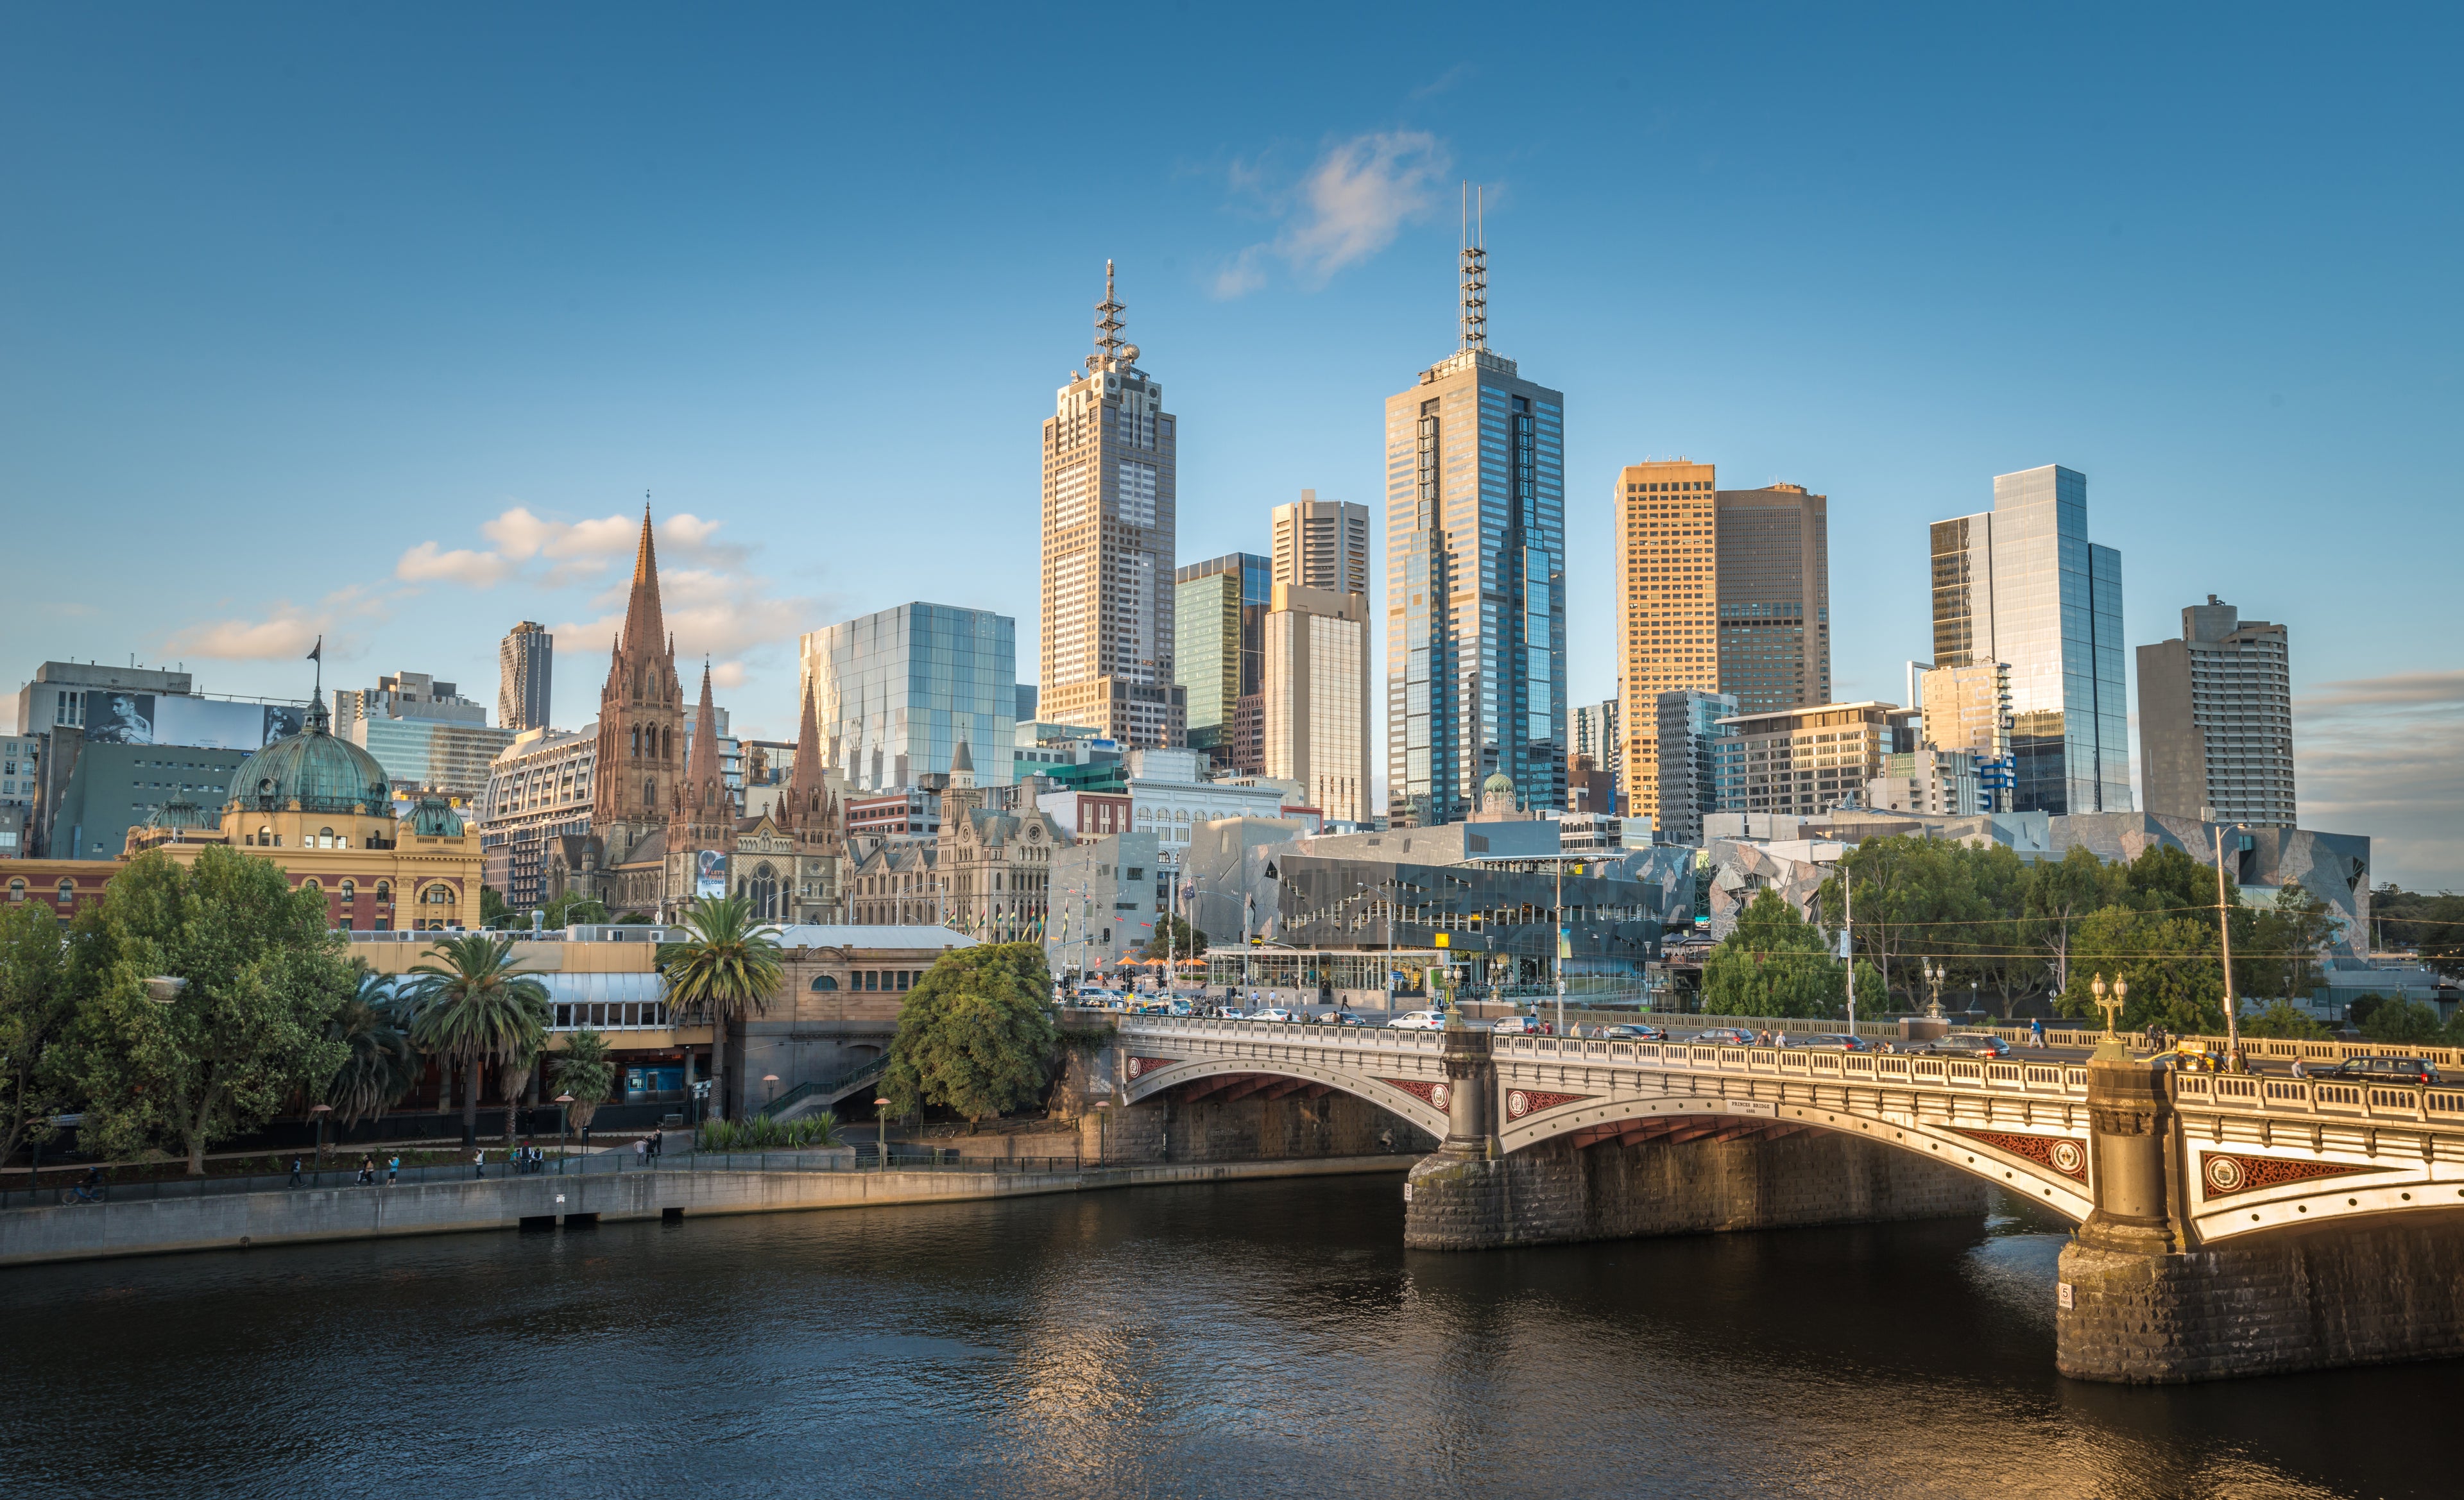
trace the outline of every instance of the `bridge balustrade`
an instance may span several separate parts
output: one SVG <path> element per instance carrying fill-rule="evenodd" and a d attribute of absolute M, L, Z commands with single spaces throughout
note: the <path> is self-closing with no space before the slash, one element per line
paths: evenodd
<path fill-rule="evenodd" d="M 2290 1114 L 2464 1125 L 2464 1089 L 2194 1073 L 2172 1074 L 2170 1083 L 2177 1105 L 2237 1113 Z"/>

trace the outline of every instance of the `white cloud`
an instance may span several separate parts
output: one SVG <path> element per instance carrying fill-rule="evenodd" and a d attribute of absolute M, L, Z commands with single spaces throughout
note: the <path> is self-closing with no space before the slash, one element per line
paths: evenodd
<path fill-rule="evenodd" d="M 238 660 L 302 658 L 315 645 L 321 630 L 321 622 L 304 615 L 291 614 L 258 622 L 231 619 L 205 623 L 176 631 L 168 638 L 166 653 L 194 658 Z"/>
<path fill-rule="evenodd" d="M 451 583 L 473 588 L 491 588 L 514 573 L 517 564 L 503 556 L 462 549 L 445 551 L 433 540 L 421 542 L 406 551 L 398 561 L 394 576 L 411 583 Z"/>
<path fill-rule="evenodd" d="M 1244 248 L 1218 272 L 1213 284 L 1218 297 L 1236 297 L 1264 284 L 1264 259 L 1270 254 L 1287 262 L 1304 282 L 1314 285 L 1385 249 L 1406 224 L 1427 217 L 1436 205 L 1435 186 L 1448 169 L 1449 159 L 1443 144 L 1429 132 L 1400 131 L 1363 134 L 1331 146 L 1275 208 L 1287 224 L 1273 241 Z M 1236 165 L 1231 176 L 1235 188 L 1249 188 L 1261 176 L 1255 167 Z"/>
<path fill-rule="evenodd" d="M 405 581 L 451 583 L 483 590 L 517 577 L 550 588 L 565 586 L 603 575 L 610 562 L 630 557 L 638 546 L 640 518 L 623 515 L 566 521 L 540 517 L 522 506 L 515 506 L 481 523 L 479 530 L 494 550 L 448 549 L 436 540 L 424 540 L 407 550 L 398 561 L 394 574 Z M 716 540 L 723 522 L 679 512 L 654 522 L 655 541 L 664 557 L 725 566 L 741 566 L 749 558 L 751 549 Z M 539 560 L 554 563 L 543 570 L 529 571 L 523 566 Z"/>

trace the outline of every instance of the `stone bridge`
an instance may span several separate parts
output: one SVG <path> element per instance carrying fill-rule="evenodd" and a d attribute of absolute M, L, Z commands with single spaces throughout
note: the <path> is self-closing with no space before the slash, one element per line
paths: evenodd
<path fill-rule="evenodd" d="M 1410 1173 L 1405 1238 L 1413 1248 L 1464 1249 L 1623 1236 L 1980 1213 L 1990 1184 L 2079 1224 L 2061 1258 L 2057 1312 L 2060 1368 L 2081 1378 L 2145 1382 L 2464 1354 L 2464 1091 L 2261 1075 L 2179 1074 L 2129 1058 L 2015 1054 L 2004 1061 L 1773 1048 L 1129 1017 L 1118 1024 L 1111 1068 L 1124 1103 L 1301 1092 L 1355 1095 L 1441 1142 Z"/>

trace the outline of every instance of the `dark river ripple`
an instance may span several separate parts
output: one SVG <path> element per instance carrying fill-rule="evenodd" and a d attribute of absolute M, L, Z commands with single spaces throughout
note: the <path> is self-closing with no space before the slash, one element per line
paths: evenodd
<path fill-rule="evenodd" d="M 139 1260 L 0 1272 L 0 1496 L 711 1496 L 1809 1495 L 2202 1496 L 2457 1494 L 2445 1448 L 2464 1396 L 2464 1364 L 2396 1367 L 2156 1391 L 2064 1382 L 2052 1370 L 2051 1288 L 2059 1226 L 2020 1219 L 1640 1241 L 1473 1255 L 1405 1254 L 1397 1179 L 1379 1177 L 1129 1191 L 984 1204 L 752 1217 Z"/>

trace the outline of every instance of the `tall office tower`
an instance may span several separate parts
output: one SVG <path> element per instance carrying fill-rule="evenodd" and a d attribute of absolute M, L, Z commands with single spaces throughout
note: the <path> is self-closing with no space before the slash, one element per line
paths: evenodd
<path fill-rule="evenodd" d="M 1652 812 L 1661 802 L 1658 734 L 1660 695 L 1671 692 L 1717 693 L 1722 690 L 1718 604 L 1721 597 L 1714 466 L 1682 459 L 1626 466 L 1618 475 L 1617 583 L 1623 750 L 1621 792 L 1624 806 L 1639 813 Z"/>
<path fill-rule="evenodd" d="M 1572 712 L 1573 756 L 1590 756 L 1593 765 L 1609 777 L 1614 794 L 1608 805 L 1592 810 L 1618 813 L 1629 807 L 1622 797 L 1625 744 L 1619 728 L 1622 717 L 1619 699 L 1613 697 L 1598 703 L 1578 705 Z"/>
<path fill-rule="evenodd" d="M 553 636 L 535 621 L 519 622 L 500 642 L 499 726 L 516 734 L 550 726 Z"/>
<path fill-rule="evenodd" d="M 1369 572 L 1369 512 L 1365 505 L 1334 500 L 1319 501 L 1313 489 L 1303 489 L 1300 501 L 1277 506 L 1272 511 L 1272 582 L 1340 593 L 1367 594 Z"/>
<path fill-rule="evenodd" d="M 1494 773 L 1507 777 L 1525 806 L 1564 805 L 1567 733 L 1562 394 L 1520 378 L 1515 363 L 1490 351 L 1485 342 L 1485 252 L 1477 240 L 1462 252 L 1461 347 L 1387 402 L 1387 719 L 1390 819 L 1397 827 L 1458 822 L 1478 807 L 1481 783 Z"/>
<path fill-rule="evenodd" d="M 2235 607 L 2211 594 L 2206 605 L 2185 607 L 2181 638 L 2137 648 L 2143 788 L 2146 812 L 2205 820 L 2293 827 L 2297 818 L 2290 711 L 2288 635 L 2285 626 L 2239 619 Z"/>
<path fill-rule="evenodd" d="M 1327 819 L 1360 824 L 1369 816 L 1369 672 L 1368 606 L 1365 592 L 1325 590 L 1278 582 L 1265 622 L 1263 775 L 1300 783 L 1309 805 L 1318 806 Z"/>
<path fill-rule="evenodd" d="M 1735 695 L 1681 689 L 1660 693 L 1655 702 L 1659 800 L 1653 811 L 1656 843 L 1698 847 L 1704 843 L 1705 817 L 1720 809 L 1718 777 L 1720 745 L 1732 732 L 1725 721 L 1738 713 Z"/>
<path fill-rule="evenodd" d="M 1251 775 L 1260 773 L 1258 764 L 1235 764 L 1229 758 L 1240 702 L 1263 691 L 1264 619 L 1271 601 L 1272 563 L 1266 556 L 1234 552 L 1175 570 L 1176 660 L 1184 693 L 1188 743 L 1213 752 L 1219 762 Z"/>
<path fill-rule="evenodd" d="M 917 602 L 898 606 L 806 633 L 800 640 L 802 691 L 813 695 L 822 762 L 842 769 L 850 787 L 867 792 L 903 791 L 917 785 L 920 777 L 951 770 L 960 745 L 966 745 L 979 781 L 986 786 L 1010 784 L 1020 688 L 1015 681 L 1015 621 L 992 612 Z"/>
<path fill-rule="evenodd" d="M 1988 661 L 1963 666 L 1912 670 L 1912 681 L 1921 715 L 1920 749 L 1964 753 L 1970 757 L 1986 811 L 2010 811 L 2013 789 L 2011 755 L 2012 715 L 2008 664 Z"/>
<path fill-rule="evenodd" d="M 1174 603 L 1165 590 L 1173 574 L 1176 527 L 1176 417 L 1162 410 L 1160 386 L 1136 366 L 1139 349 L 1118 337 L 1122 322 L 1109 260 L 1106 298 L 1097 306 L 1098 338 L 1084 368 L 1057 392 L 1055 416 L 1043 423 L 1043 520 L 1040 711 L 1047 721 L 1092 727 L 1132 747 L 1178 747 L 1185 733 L 1185 698 L 1176 684 Z"/>
<path fill-rule="evenodd" d="M 1827 575 L 1827 498 L 1784 482 L 1756 490 L 1723 490 L 1715 494 L 1720 690 L 1737 696 L 1739 713 L 1751 714 L 1829 702 L 1831 694 Z"/>
<path fill-rule="evenodd" d="M 2123 658 L 2121 568 L 2118 551 L 2087 540 L 2085 475 L 2057 465 L 1995 476 L 1993 510 L 1933 523 L 1930 528 L 1935 666 L 1949 667 L 1999 661 L 2010 667 L 2013 810 L 2067 814 L 2131 810 Z"/>

